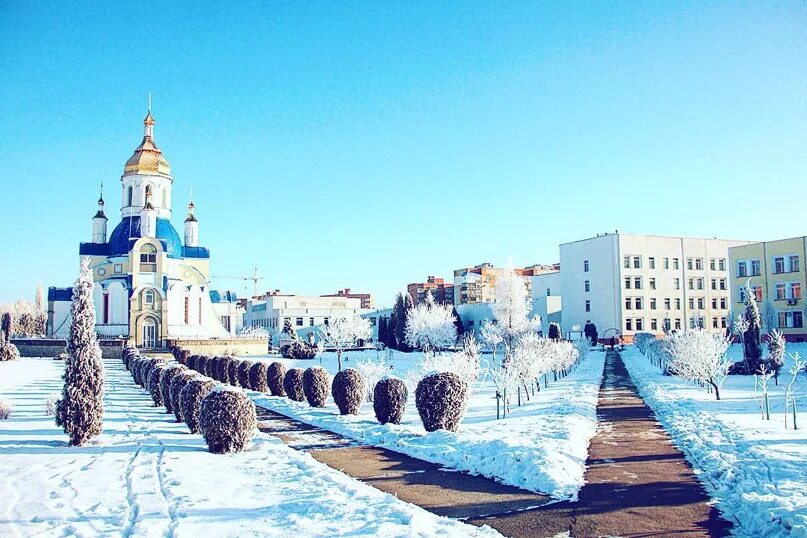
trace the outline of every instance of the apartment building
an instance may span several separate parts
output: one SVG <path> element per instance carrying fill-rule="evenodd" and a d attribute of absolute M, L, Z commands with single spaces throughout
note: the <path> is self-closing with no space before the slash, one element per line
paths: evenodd
<path fill-rule="evenodd" d="M 322 295 L 321 297 L 337 297 L 356 298 L 361 300 L 361 309 L 371 309 L 376 308 L 372 294 L 366 293 L 360 293 L 352 292 L 350 288 L 345 288 L 333 294 Z"/>
<path fill-rule="evenodd" d="M 805 306 L 802 293 L 807 282 L 804 261 L 807 250 L 807 237 L 801 237 L 763 242 L 729 248 L 729 257 L 731 272 L 731 303 L 735 311 L 742 310 L 745 297 L 745 287 L 749 282 L 760 308 L 765 331 L 777 327 L 790 341 L 803 341 L 807 336 L 804 326 Z"/>
<path fill-rule="evenodd" d="M 562 324 L 562 279 L 560 270 L 546 272 L 530 277 L 531 282 L 532 304 L 532 313 L 541 317 L 544 332 L 548 332 L 548 327 L 550 323 Z"/>
<path fill-rule="evenodd" d="M 507 270 L 503 268 L 497 268 L 489 263 L 484 263 L 471 267 L 461 268 L 454 271 L 454 305 L 467 304 L 489 303 L 495 301 L 495 288 L 497 278 Z M 515 272 L 525 278 L 525 285 L 530 286 L 529 278 L 543 273 L 557 271 L 560 267 L 556 264 L 552 265 L 538 264 L 522 268 L 514 268 Z"/>
<path fill-rule="evenodd" d="M 441 304 L 454 304 L 454 285 L 450 283 L 446 283 L 443 278 L 438 278 L 434 276 L 428 276 L 425 282 L 413 283 L 407 284 L 407 292 L 415 305 L 425 301 L 428 292 L 431 292 L 436 303 Z"/>
<path fill-rule="evenodd" d="M 629 342 L 637 331 L 660 334 L 669 329 L 679 330 L 697 326 L 714 331 L 723 331 L 727 328 L 731 301 L 729 261 L 729 248 L 751 243 L 747 241 L 674 237 L 612 233 L 560 245 L 561 285 L 563 292 L 562 324 L 565 331 L 582 331 L 588 319 L 595 323 L 602 339 L 620 334 Z"/>

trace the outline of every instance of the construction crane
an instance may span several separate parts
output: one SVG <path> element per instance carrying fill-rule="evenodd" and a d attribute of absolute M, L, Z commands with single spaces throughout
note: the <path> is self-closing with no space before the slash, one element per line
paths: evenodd
<path fill-rule="evenodd" d="M 254 268 L 253 276 L 224 276 L 218 275 L 210 277 L 213 278 L 238 280 L 253 281 L 253 297 L 256 297 L 258 293 L 258 283 L 264 279 L 259 273 L 257 268 Z"/>

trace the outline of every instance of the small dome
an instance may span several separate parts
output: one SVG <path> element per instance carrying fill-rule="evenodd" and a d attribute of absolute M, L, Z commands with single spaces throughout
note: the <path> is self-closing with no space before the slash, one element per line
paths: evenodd
<path fill-rule="evenodd" d="M 124 175 L 135 174 L 157 174 L 171 178 L 171 170 L 170 165 L 154 142 L 153 135 L 153 125 L 155 123 L 150 111 L 144 120 L 145 130 L 145 134 L 141 143 L 135 150 L 133 154 L 125 164 Z"/>

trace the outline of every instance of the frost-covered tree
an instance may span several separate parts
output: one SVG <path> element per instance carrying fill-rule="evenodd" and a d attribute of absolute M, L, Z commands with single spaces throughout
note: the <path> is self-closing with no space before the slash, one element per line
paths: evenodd
<path fill-rule="evenodd" d="M 778 386 L 778 379 L 780 371 L 784 363 L 786 340 L 783 334 L 778 329 L 774 329 L 769 332 L 767 343 L 768 355 L 766 360 L 767 366 L 767 370 L 772 373 Z"/>
<path fill-rule="evenodd" d="M 286 318 L 284 321 L 282 332 L 284 334 L 289 338 L 293 340 L 297 340 L 297 335 L 296 331 L 292 325 L 290 319 Z"/>
<path fill-rule="evenodd" d="M 81 261 L 79 278 L 76 282 L 73 292 L 69 333 L 67 341 L 63 393 L 57 407 L 56 423 L 68 434 L 70 446 L 79 446 L 101 433 L 103 417 L 104 375 L 101 351 L 95 330 L 95 308 L 93 300 L 93 289 L 94 283 L 89 258 L 84 257 Z"/>
<path fill-rule="evenodd" d="M 405 336 L 406 343 L 411 347 L 420 349 L 427 354 L 431 354 L 435 351 L 451 346 L 456 343 L 457 333 L 451 307 L 435 303 L 432 295 L 429 290 L 425 301 L 409 311 L 407 317 Z"/>
<path fill-rule="evenodd" d="M 360 340 L 368 340 L 372 333 L 370 321 L 353 313 L 348 313 L 331 319 L 328 324 L 320 326 L 318 330 L 322 344 L 327 348 L 334 349 L 337 355 L 338 371 L 342 370 L 342 355 L 346 349 L 356 346 Z"/>
<path fill-rule="evenodd" d="M 748 328 L 743 335 L 743 339 L 746 359 L 749 363 L 751 371 L 747 372 L 750 374 L 757 370 L 762 353 L 760 338 L 761 324 L 762 320 L 756 299 L 756 295 L 751 285 L 751 280 L 749 279 L 746 284 L 745 288 L 744 299 L 745 310 L 744 315 L 748 323 Z"/>
<path fill-rule="evenodd" d="M 481 346 L 472 334 L 466 334 L 462 348 L 458 351 L 452 353 L 424 354 L 414 367 L 407 372 L 407 380 L 412 387 L 416 387 L 420 380 L 434 373 L 450 372 L 456 375 L 469 386 L 469 392 L 473 384 L 479 377 L 482 370 L 481 361 Z"/>
<path fill-rule="evenodd" d="M 763 304 L 760 315 L 761 315 L 761 330 L 769 333 L 778 327 L 778 315 L 770 300 L 766 300 Z"/>
<path fill-rule="evenodd" d="M 500 333 L 504 348 L 505 362 L 510 358 L 513 349 L 518 339 L 523 335 L 532 331 L 536 332 L 540 329 L 541 321 L 538 315 L 530 319 L 531 301 L 524 279 L 516 273 L 512 267 L 508 267 L 506 271 L 496 279 L 495 300 L 491 305 L 491 310 L 496 322 L 495 327 Z"/>
<path fill-rule="evenodd" d="M 454 319 L 454 324 L 456 329 L 457 339 L 458 341 L 464 337 L 465 333 L 465 329 L 464 324 L 459 313 L 454 306 L 452 310 L 452 315 Z"/>
<path fill-rule="evenodd" d="M 728 373 L 732 361 L 725 355 L 731 341 L 722 334 L 713 334 L 702 329 L 697 328 L 686 332 L 677 332 L 669 335 L 665 341 L 666 347 L 670 354 L 669 371 L 677 376 L 709 385 L 715 391 L 716 400 L 720 399 L 720 389 Z"/>
<path fill-rule="evenodd" d="M 379 356 L 375 357 L 368 357 L 357 360 L 353 366 L 362 376 L 366 382 L 366 391 L 365 398 L 372 403 L 373 399 L 374 388 L 377 382 L 390 373 L 391 367 L 386 360 Z"/>
<path fill-rule="evenodd" d="M 14 324 L 14 319 L 12 311 L 7 311 L 2 313 L 2 318 L 0 318 L 0 331 L 2 332 L 1 336 L 0 343 L 7 344 L 10 340 Z"/>

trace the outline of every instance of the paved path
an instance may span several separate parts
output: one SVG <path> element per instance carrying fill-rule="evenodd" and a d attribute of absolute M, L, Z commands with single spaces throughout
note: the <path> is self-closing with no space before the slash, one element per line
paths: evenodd
<path fill-rule="evenodd" d="M 506 535 L 541 537 L 564 531 L 575 537 L 613 536 L 634 537 L 711 537 L 728 535 L 730 526 L 709 503 L 709 499 L 680 450 L 673 445 L 669 436 L 658 423 L 652 411 L 639 396 L 619 354 L 615 352 L 608 352 L 597 409 L 599 425 L 597 433 L 590 444 L 584 484 L 577 503 L 558 503 L 533 512 L 499 517 L 495 523 L 482 520 Z"/>
<path fill-rule="evenodd" d="M 714 537 L 728 535 L 730 526 L 709 503 L 709 499 L 686 460 L 656 420 L 652 411 L 639 396 L 618 352 L 608 352 L 597 409 L 599 428 L 590 445 L 584 485 L 579 494 L 579 501 L 551 503 L 549 497 L 502 485 L 490 479 L 443 469 L 439 466 L 384 449 L 362 445 L 332 433 L 299 422 L 259 407 L 259 419 L 262 430 L 280 437 L 291 446 L 310 452 L 313 457 L 351 476 L 440 515 L 463 519 L 472 524 L 487 524 L 506 536 L 544 538 L 567 532 L 574 538 L 605 536 L 640 537 Z"/>

